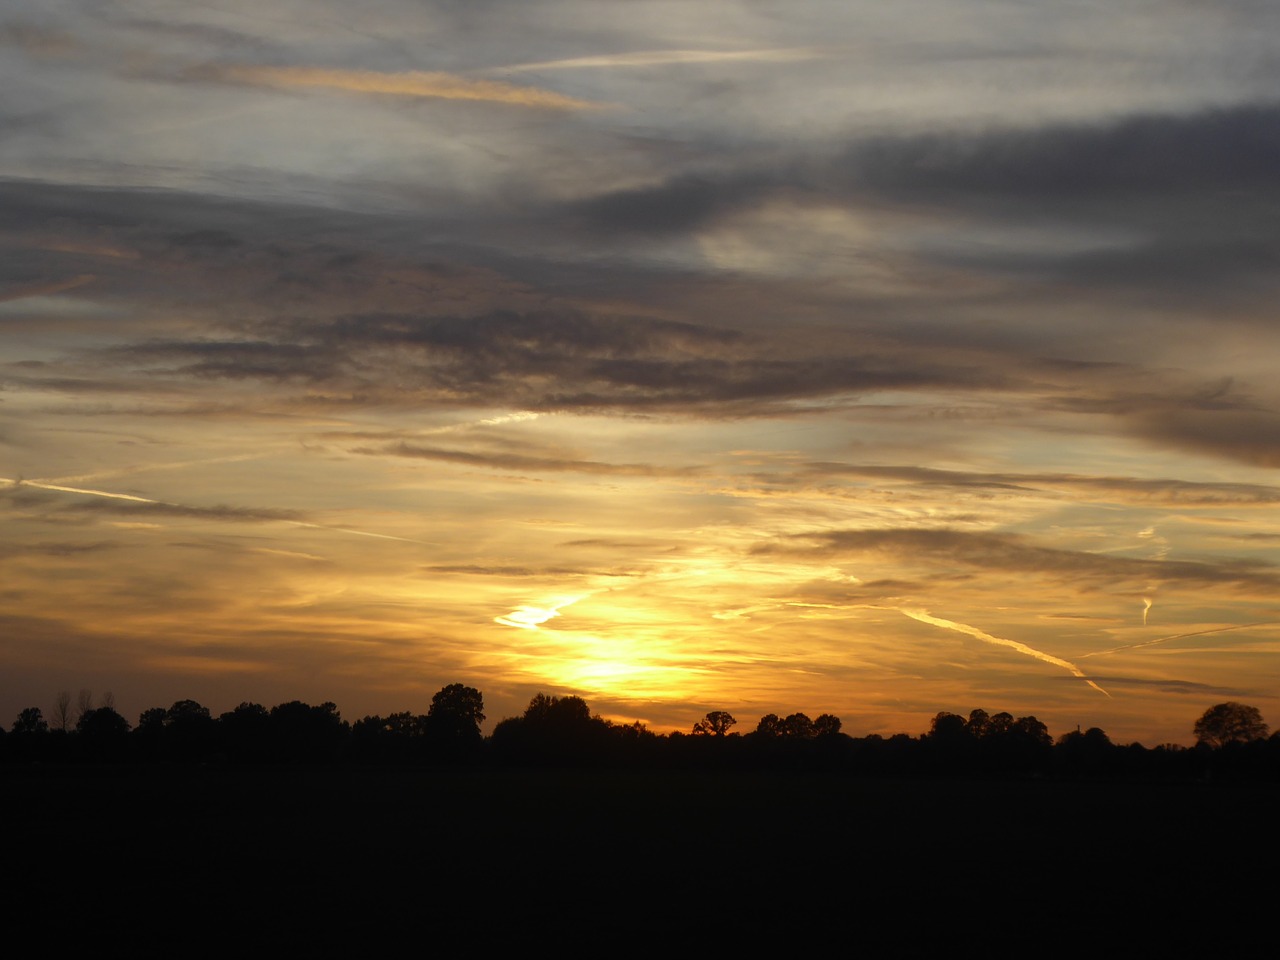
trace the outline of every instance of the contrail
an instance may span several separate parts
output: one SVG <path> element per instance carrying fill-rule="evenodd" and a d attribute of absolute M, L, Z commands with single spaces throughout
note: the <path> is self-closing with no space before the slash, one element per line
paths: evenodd
<path fill-rule="evenodd" d="M 194 509 L 186 505 L 167 501 L 107 491 L 56 484 L 35 480 L 0 478 L 0 484 L 7 484 L 11 486 L 29 486 L 52 491 L 94 496 L 180 509 Z M 278 522 L 300 527 L 326 530 L 361 536 L 427 545 L 433 545 L 429 542 L 416 539 L 337 526 L 280 518 Z"/>
<path fill-rule="evenodd" d="M 435 545 L 431 542 L 423 540 L 361 530 L 353 528 L 313 523 L 309 522 L 290 520 L 285 520 L 281 522 L 295 526 L 340 532 L 353 535 L 426 545 Z"/>
<path fill-rule="evenodd" d="M 1124 645 L 1104 650 L 1083 654 L 1080 659 L 1116 653 L 1163 643 L 1174 640 L 1237 630 L 1260 626 L 1274 625 L 1280 621 L 1261 621 L 1248 623 L 1231 625 L 1221 627 L 1166 636 L 1142 642 Z"/>
<path fill-rule="evenodd" d="M 918 621 L 964 633 L 991 644 L 1009 647 L 1023 654 L 1067 670 L 1075 676 L 1085 681 L 1087 685 L 1110 698 L 1110 694 L 1088 678 L 1084 672 L 1073 663 L 1038 650 L 1020 642 L 994 636 L 972 626 L 932 616 L 927 611 L 917 608 L 897 608 L 901 613 Z"/>
<path fill-rule="evenodd" d="M 1148 614 L 1154 602 L 1148 597 L 1143 597 L 1144 606 L 1142 615 L 1144 628 L 1147 624 Z"/>
<path fill-rule="evenodd" d="M 162 501 L 130 495 L 85 488 L 80 488 L 43 482 L 38 480 L 17 480 L 6 479 L 2 481 L 15 486 L 24 485 L 54 491 L 89 495 L 144 503 L 161 504 L 168 506 L 178 506 L 175 504 L 166 504 Z"/>

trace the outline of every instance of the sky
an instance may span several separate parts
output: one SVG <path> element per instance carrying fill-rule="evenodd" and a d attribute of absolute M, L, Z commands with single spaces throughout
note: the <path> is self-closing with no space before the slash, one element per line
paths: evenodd
<path fill-rule="evenodd" d="M 937 711 L 1034 713 L 1055 734 L 1099 725 L 1117 742 L 1191 743 L 1191 724 L 1210 704 L 1239 699 L 1280 725 L 1280 6 L 1267 0 L 1129 2 L 505 0 L 486 2 L 287 0 L 16 0 L 0 17 L 0 724 L 65 690 L 110 691 L 125 717 L 190 697 L 219 713 L 242 702 L 335 701 L 345 718 L 426 709 L 435 690 L 458 681 L 483 691 L 489 722 L 520 713 L 534 693 L 581 696 L 606 718 L 683 731 L 710 709 L 728 709 L 747 732 L 764 713 L 836 713 L 850 735 L 921 733 Z"/>

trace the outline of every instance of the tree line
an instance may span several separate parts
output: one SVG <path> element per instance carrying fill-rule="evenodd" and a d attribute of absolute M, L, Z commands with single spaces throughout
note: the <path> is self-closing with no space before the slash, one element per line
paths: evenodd
<path fill-rule="evenodd" d="M 1231 701 L 1209 707 L 1192 725 L 1196 747 L 1117 745 L 1100 728 L 1070 731 L 1054 738 L 1038 718 L 974 709 L 967 716 L 939 711 L 923 734 L 849 736 L 835 715 L 765 714 L 749 733 L 734 729 L 739 723 L 727 710 L 710 711 L 684 732 L 656 733 L 641 723 L 617 723 L 598 716 L 581 697 L 536 694 L 521 715 L 501 720 L 488 737 L 483 736 L 484 696 L 475 687 L 453 682 L 434 694 L 425 713 L 402 712 L 345 721 L 332 701 L 314 705 L 294 700 L 269 708 L 248 701 L 217 717 L 193 699 L 143 711 L 133 726 L 116 710 L 110 693 L 95 703 L 87 690 L 75 700 L 60 692 L 48 721 L 39 707 L 23 708 L 7 732 L 0 726 L 1 762 L 470 764 L 805 769 L 870 774 L 923 775 L 1012 775 L 1075 777 L 1238 777 L 1280 779 L 1280 731 L 1271 735 L 1257 708 Z"/>

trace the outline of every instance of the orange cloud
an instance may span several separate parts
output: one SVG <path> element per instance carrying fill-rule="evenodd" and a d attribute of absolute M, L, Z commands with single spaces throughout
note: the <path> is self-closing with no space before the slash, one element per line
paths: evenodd
<path fill-rule="evenodd" d="M 476 80 L 442 72 L 407 71 L 395 73 L 303 67 L 235 66 L 216 70 L 217 78 L 233 82 L 282 88 L 321 88 L 355 93 L 384 94 L 412 97 L 483 101 L 545 109 L 572 110 L 599 109 L 605 105 L 542 89 L 486 80 Z"/>

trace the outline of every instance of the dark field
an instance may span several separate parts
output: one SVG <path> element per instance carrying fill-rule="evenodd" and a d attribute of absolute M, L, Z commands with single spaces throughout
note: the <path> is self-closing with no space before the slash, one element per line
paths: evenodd
<path fill-rule="evenodd" d="M 203 942 L 211 954 L 238 943 L 281 948 L 362 944 L 375 951 L 408 935 L 423 952 L 508 943 L 589 944 L 618 953 L 623 944 L 741 945 L 781 940 L 814 951 L 836 936 L 878 953 L 913 954 L 930 944 L 1011 945 L 1026 936 L 1067 945 L 1102 935 L 1136 944 L 1211 936 L 1219 948 L 1247 944 L 1273 910 L 1278 788 L 1269 785 L 1052 783 L 1043 781 L 878 780 L 789 774 L 315 768 L 239 770 L 222 767 L 81 768 L 6 767 L 2 809 L 10 830 L 7 903 L 20 923 L 159 952 Z"/>

